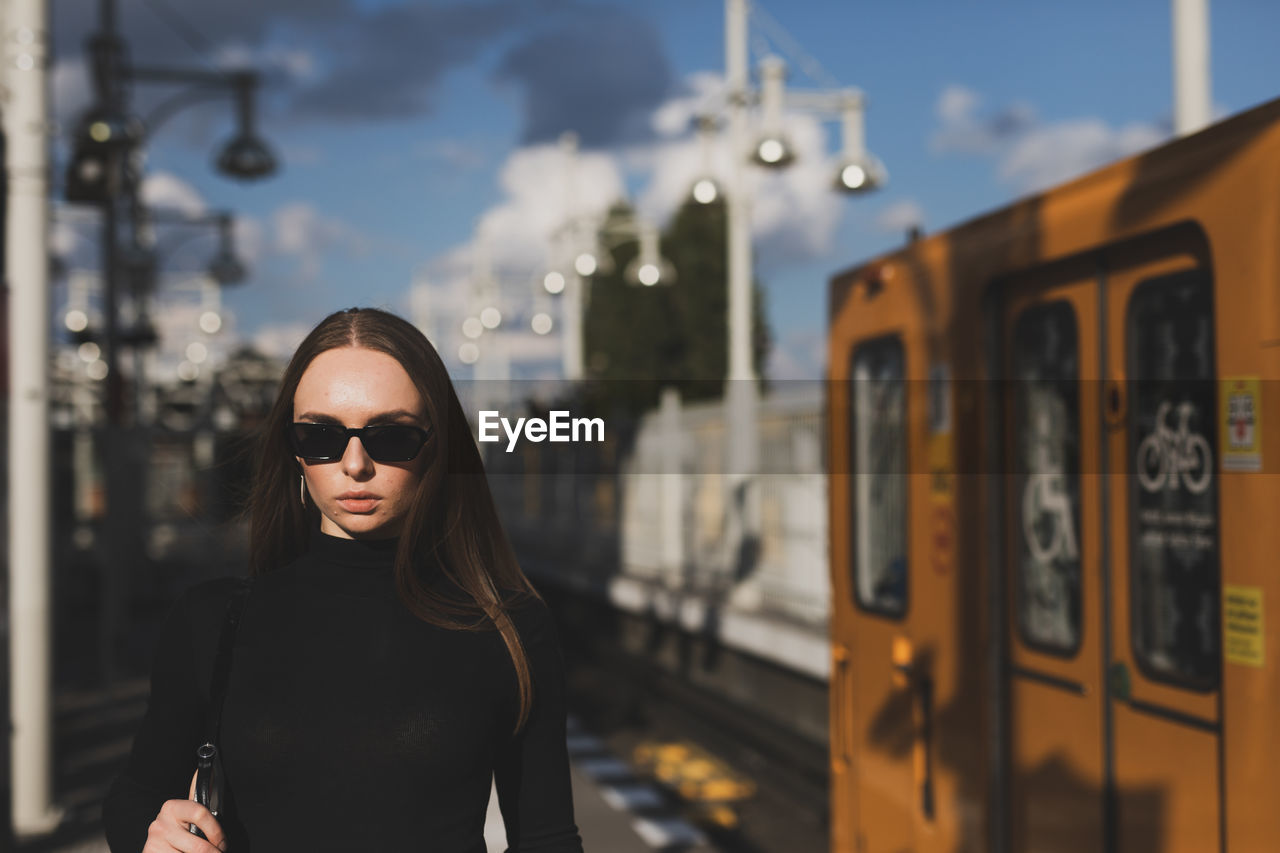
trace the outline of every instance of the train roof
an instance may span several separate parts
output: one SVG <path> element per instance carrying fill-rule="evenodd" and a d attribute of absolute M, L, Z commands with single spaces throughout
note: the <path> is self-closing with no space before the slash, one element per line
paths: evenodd
<path fill-rule="evenodd" d="M 1241 149 L 1270 128 L 1280 136 L 1280 97 L 1239 113 L 1185 137 L 1179 137 L 1151 149 L 1111 163 L 1049 189 L 1029 195 L 839 271 L 829 279 L 829 319 L 835 317 L 853 283 L 896 261 L 920 261 L 950 246 L 952 251 L 999 252 L 1010 259 L 1021 256 L 1029 262 L 1044 263 L 1059 256 L 1048 251 L 1031 260 L 1025 253 L 1004 251 L 1004 244 L 1043 232 L 1065 216 L 1110 214 L 1121 228 L 1126 220 L 1149 214 L 1154 199 L 1165 199 L 1170 192 L 1152 193 L 1155 186 L 1195 186 L 1203 175 L 1212 172 L 1227 153 Z"/>

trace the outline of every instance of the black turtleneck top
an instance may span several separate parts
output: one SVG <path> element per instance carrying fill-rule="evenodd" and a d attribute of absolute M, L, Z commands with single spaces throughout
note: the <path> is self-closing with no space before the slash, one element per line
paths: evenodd
<path fill-rule="evenodd" d="M 392 566 L 397 541 L 346 540 L 315 531 L 307 554 L 288 566 L 255 577 L 237 633 L 218 743 L 231 799 L 222 820 L 230 853 L 294 851 L 430 851 L 434 853 L 486 853 L 483 831 L 493 777 L 512 853 L 582 853 L 575 823 L 565 735 L 566 714 L 563 662 L 551 615 L 536 599 L 511 614 L 529 659 L 534 695 L 530 719 L 518 735 L 512 736 L 519 702 L 515 669 L 499 632 L 439 629 L 415 617 L 396 596 Z M 235 579 L 225 578 L 194 586 L 181 597 L 164 623 L 154 661 L 149 702 L 126 769 L 114 782 L 104 805 L 104 826 L 112 853 L 139 853 L 164 800 L 188 797 L 197 746 L 204 741 L 210 678 L 218 637 Z"/>

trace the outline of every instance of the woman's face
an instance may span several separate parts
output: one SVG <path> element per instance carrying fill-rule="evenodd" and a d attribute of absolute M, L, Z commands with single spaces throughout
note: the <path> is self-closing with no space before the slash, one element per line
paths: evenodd
<path fill-rule="evenodd" d="M 403 423 L 429 429 L 422 397 L 399 361 L 384 353 L 355 346 L 328 350 L 314 358 L 301 377 L 293 402 L 293 422 L 334 423 L 353 428 L 386 423 Z M 302 468 L 309 493 L 321 512 L 321 532 L 343 538 L 387 538 L 399 535 L 418 484 L 425 471 L 429 456 L 427 445 L 409 462 L 376 462 L 368 456 L 359 437 L 351 437 L 340 460 L 322 462 L 295 457 Z"/>

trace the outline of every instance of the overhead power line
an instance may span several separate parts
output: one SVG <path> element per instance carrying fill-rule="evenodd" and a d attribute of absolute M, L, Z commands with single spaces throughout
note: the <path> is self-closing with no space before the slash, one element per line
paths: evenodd
<path fill-rule="evenodd" d="M 804 49 L 794 37 L 765 10 L 761 4 L 753 1 L 749 5 L 749 13 L 752 19 L 782 53 L 796 65 L 807 76 L 818 85 L 831 88 L 841 88 L 841 83 L 823 67 L 820 62 Z"/>
<path fill-rule="evenodd" d="M 213 68 L 217 65 L 213 60 L 213 44 L 202 33 L 164 0 L 143 0 L 144 4 L 198 55 L 209 68 Z"/>

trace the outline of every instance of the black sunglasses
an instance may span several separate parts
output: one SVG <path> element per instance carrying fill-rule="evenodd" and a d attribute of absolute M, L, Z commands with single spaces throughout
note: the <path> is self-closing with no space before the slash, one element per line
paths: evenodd
<path fill-rule="evenodd" d="M 376 462 L 405 462 L 415 458 L 429 438 L 429 431 L 407 424 L 389 424 L 352 428 L 334 424 L 294 422 L 289 431 L 290 443 L 298 456 L 311 461 L 334 461 L 342 458 L 352 436 L 359 437 L 366 453 Z"/>

